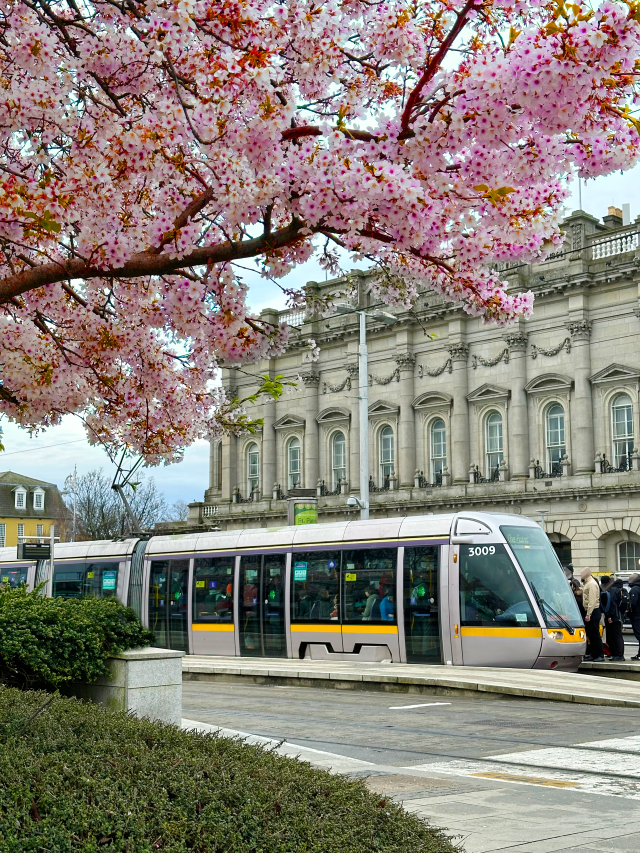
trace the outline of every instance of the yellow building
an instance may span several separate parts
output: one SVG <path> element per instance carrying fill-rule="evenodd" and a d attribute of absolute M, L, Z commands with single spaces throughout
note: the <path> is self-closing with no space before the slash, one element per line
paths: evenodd
<path fill-rule="evenodd" d="M 56 535 L 60 535 L 67 512 L 61 494 L 55 484 L 37 480 L 11 471 L 0 473 L 0 547 L 9 546 L 16 546 L 22 537 L 41 536 L 45 538 L 50 536 L 52 524 L 56 526 Z"/>

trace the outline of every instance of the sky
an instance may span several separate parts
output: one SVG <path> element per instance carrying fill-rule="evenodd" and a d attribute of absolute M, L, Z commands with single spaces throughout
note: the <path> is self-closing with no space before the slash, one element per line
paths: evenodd
<path fill-rule="evenodd" d="M 107 475 L 115 474 L 115 469 L 104 450 L 89 446 L 81 421 L 73 416 L 67 416 L 60 425 L 33 436 L 4 420 L 0 424 L 3 428 L 5 452 L 0 454 L 0 472 L 10 470 L 63 487 L 65 479 L 77 465 L 78 476 L 101 467 Z M 178 500 L 190 502 L 203 500 L 203 493 L 208 487 L 208 442 L 199 441 L 186 450 L 182 463 L 148 469 L 147 476 L 152 476 L 170 504 Z M 624 174 L 616 174 L 582 183 L 582 209 L 599 218 L 606 214 L 608 206 L 630 203 L 632 222 L 640 213 L 640 205 L 634 199 L 640 183 L 640 166 Z M 243 275 L 250 285 L 249 302 L 253 311 L 258 312 L 268 307 L 283 310 L 286 306 L 286 298 L 275 283 L 261 279 L 258 275 L 248 272 Z M 288 286 L 300 286 L 311 280 L 321 281 L 327 277 L 319 265 L 312 260 L 298 268 L 282 281 Z M 567 206 L 567 214 L 578 208 L 578 186 L 576 181 L 573 195 Z M 345 271 L 357 267 L 346 258 Z"/>

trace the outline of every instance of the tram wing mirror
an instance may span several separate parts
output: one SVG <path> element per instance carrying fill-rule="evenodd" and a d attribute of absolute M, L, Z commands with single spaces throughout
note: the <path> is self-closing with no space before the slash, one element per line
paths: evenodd
<path fill-rule="evenodd" d="M 474 541 L 474 536 L 470 535 L 455 534 L 450 536 L 450 541 L 452 545 L 461 544 L 472 544 Z"/>

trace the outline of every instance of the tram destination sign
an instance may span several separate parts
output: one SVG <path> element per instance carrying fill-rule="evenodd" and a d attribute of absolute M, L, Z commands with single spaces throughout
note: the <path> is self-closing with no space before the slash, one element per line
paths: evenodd
<path fill-rule="evenodd" d="M 48 560 L 51 556 L 51 547 L 50 543 L 32 543 L 25 542 L 17 544 L 17 560 Z"/>

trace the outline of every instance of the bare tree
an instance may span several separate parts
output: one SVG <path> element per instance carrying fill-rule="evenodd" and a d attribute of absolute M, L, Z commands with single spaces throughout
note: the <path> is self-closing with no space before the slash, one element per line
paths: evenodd
<path fill-rule="evenodd" d="M 188 519 L 189 511 L 189 506 L 184 500 L 178 499 L 169 507 L 167 518 L 171 521 L 185 521 Z"/>
<path fill-rule="evenodd" d="M 107 539 L 132 533 L 131 526 L 119 496 L 111 487 L 111 479 L 99 469 L 77 477 L 75 488 L 77 523 L 77 540 L 90 540 Z M 159 492 L 153 478 L 146 479 L 142 473 L 136 487 L 127 487 L 127 498 L 141 528 L 150 530 L 156 522 L 167 517 L 168 511 L 164 495 Z M 68 506 L 72 508 L 73 496 L 67 495 Z"/>

